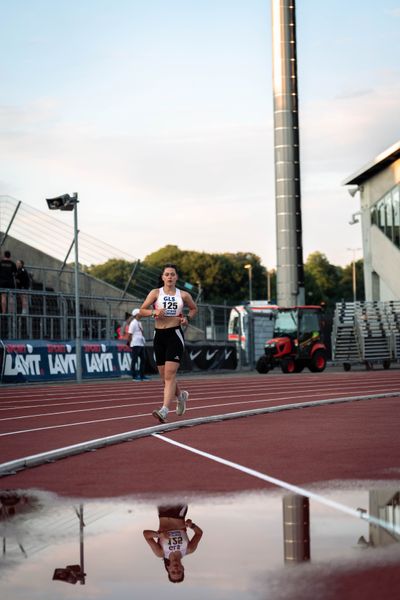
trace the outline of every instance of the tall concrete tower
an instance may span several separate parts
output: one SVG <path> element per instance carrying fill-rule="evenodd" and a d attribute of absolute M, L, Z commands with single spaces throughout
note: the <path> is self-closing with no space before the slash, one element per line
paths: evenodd
<path fill-rule="evenodd" d="M 300 185 L 300 168 L 297 79 L 296 44 L 295 0 L 271 0 L 272 6 L 273 52 L 274 134 L 276 214 L 277 262 L 277 304 L 287 307 L 305 303 L 304 294 L 304 274 L 302 240 L 301 198 Z"/>

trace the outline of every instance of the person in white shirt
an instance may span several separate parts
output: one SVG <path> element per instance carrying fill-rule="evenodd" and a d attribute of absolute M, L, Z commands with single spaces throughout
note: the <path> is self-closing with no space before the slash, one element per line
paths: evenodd
<path fill-rule="evenodd" d="M 157 531 L 151 530 L 144 530 L 143 534 L 146 540 L 153 552 L 156 556 L 163 559 L 165 568 L 168 573 L 169 582 L 176 583 L 182 582 L 184 578 L 184 567 L 182 563 L 182 558 L 187 555 L 192 553 L 196 550 L 203 534 L 203 530 L 190 519 L 185 519 L 188 510 L 188 506 L 184 504 L 158 506 L 159 528 Z M 193 530 L 194 534 L 191 540 L 187 533 L 187 528 Z"/>
<path fill-rule="evenodd" d="M 150 379 L 145 374 L 145 338 L 143 332 L 143 328 L 140 322 L 140 310 L 136 308 L 132 312 L 132 320 L 129 325 L 128 330 L 128 337 L 127 344 L 130 345 L 132 358 L 131 367 L 132 379 L 135 381 L 144 381 Z"/>

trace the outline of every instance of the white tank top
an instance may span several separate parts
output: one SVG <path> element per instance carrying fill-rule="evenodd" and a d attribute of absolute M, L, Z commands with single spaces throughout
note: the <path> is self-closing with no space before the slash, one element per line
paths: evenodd
<path fill-rule="evenodd" d="M 180 290 L 177 287 L 174 295 L 169 295 L 165 293 L 163 287 L 160 287 L 158 297 L 154 305 L 155 309 L 164 309 L 166 317 L 176 317 L 182 315 L 183 303 Z"/>
<path fill-rule="evenodd" d="M 182 557 L 186 555 L 189 541 L 186 530 L 172 530 L 168 531 L 169 538 L 167 540 L 163 537 L 159 538 L 164 554 L 164 558 L 168 559 L 170 554 L 173 552 L 179 551 L 181 553 Z"/>

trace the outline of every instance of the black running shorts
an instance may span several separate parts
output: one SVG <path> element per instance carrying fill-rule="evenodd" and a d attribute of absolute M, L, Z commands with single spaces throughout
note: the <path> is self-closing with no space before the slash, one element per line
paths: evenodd
<path fill-rule="evenodd" d="M 180 518 L 185 519 L 188 509 L 188 505 L 184 504 L 177 504 L 175 505 L 164 505 L 158 506 L 158 517 Z"/>
<path fill-rule="evenodd" d="M 182 359 L 185 346 L 183 332 L 180 326 L 164 329 L 155 329 L 153 344 L 155 358 L 157 366 L 164 366 L 166 361 L 168 361 L 180 363 Z"/>

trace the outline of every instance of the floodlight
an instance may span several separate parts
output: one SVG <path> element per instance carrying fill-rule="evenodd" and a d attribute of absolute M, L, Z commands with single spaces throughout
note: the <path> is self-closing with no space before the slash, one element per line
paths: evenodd
<path fill-rule="evenodd" d="M 74 271 L 75 287 L 75 317 L 76 339 L 76 378 L 79 383 L 82 378 L 81 355 L 81 342 L 80 319 L 79 277 L 78 237 L 78 194 L 74 193 L 73 195 L 65 194 L 52 198 L 47 198 L 46 201 L 50 210 L 74 211 L 74 237 L 75 259 Z"/>
<path fill-rule="evenodd" d="M 360 187 L 358 186 L 351 188 L 348 189 L 348 193 L 353 197 L 357 194 L 356 193 L 360 191 Z"/>
<path fill-rule="evenodd" d="M 57 197 L 46 199 L 46 201 L 50 210 L 59 210 L 72 211 L 78 201 L 77 198 L 77 193 L 72 196 L 68 194 L 64 194 Z"/>
<path fill-rule="evenodd" d="M 359 217 L 361 214 L 361 212 L 357 212 L 352 214 L 351 219 L 349 222 L 349 225 L 353 225 L 359 223 L 359 218 L 356 217 Z"/>
<path fill-rule="evenodd" d="M 67 568 L 56 568 L 53 575 L 52 579 L 72 584 L 76 584 L 78 581 L 84 584 L 85 580 L 85 576 L 80 565 L 67 565 Z"/>

